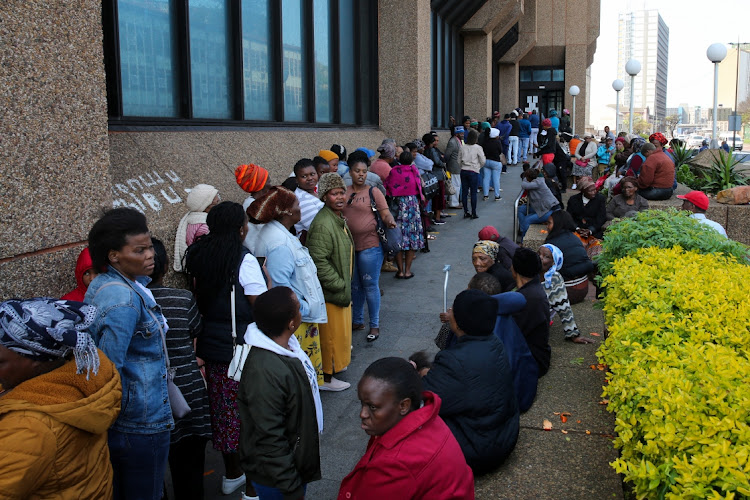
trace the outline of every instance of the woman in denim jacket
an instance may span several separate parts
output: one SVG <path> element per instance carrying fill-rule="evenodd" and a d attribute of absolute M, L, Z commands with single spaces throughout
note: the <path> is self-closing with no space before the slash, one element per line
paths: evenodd
<path fill-rule="evenodd" d="M 253 221 L 264 225 L 258 238 L 256 246 L 257 257 L 265 257 L 266 270 L 274 286 L 287 286 L 294 291 L 299 301 L 302 322 L 295 332 L 295 336 L 315 368 L 319 385 L 323 384 L 322 358 L 319 339 L 318 324 L 328 322 L 323 291 L 317 276 L 317 269 L 308 251 L 289 230 L 301 219 L 300 204 L 294 193 L 280 186 L 270 188 L 268 193 L 251 204 L 247 211 Z"/>
<path fill-rule="evenodd" d="M 95 306 L 98 312 L 90 331 L 99 348 L 113 361 L 121 377 L 123 390 L 122 404 L 119 416 L 109 431 L 108 441 L 114 474 L 114 499 L 157 499 L 161 497 L 163 478 L 167 462 L 171 430 L 174 425 L 167 390 L 166 360 L 161 336 L 168 326 L 150 291 L 145 287 L 154 268 L 154 251 L 145 216 L 136 210 L 129 208 L 118 208 L 109 211 L 95 223 L 89 234 L 89 248 L 94 267 L 103 272 L 89 285 L 84 301 Z"/>

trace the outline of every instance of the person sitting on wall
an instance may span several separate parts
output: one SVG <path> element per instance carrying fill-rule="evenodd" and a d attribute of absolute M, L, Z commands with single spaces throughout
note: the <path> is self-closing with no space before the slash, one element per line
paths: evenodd
<path fill-rule="evenodd" d="M 547 221 L 547 229 L 548 233 L 545 243 L 551 244 L 557 247 L 562 251 L 564 258 L 562 267 L 558 271 L 565 280 L 570 303 L 575 304 L 583 301 L 588 292 L 588 274 L 594 271 L 594 264 L 591 260 L 580 238 L 575 234 L 576 226 L 570 214 L 566 211 L 557 211 L 550 216 Z"/>
<path fill-rule="evenodd" d="M 568 201 L 567 210 L 571 215 L 576 225 L 581 231 L 583 236 L 587 236 L 591 234 L 597 238 L 602 238 L 602 227 L 606 221 L 606 198 L 597 192 L 594 181 L 589 177 L 581 177 L 578 183 L 579 194 L 572 196 Z"/>
<path fill-rule="evenodd" d="M 651 142 L 643 145 L 640 152 L 647 158 L 641 167 L 638 177 L 639 195 L 648 200 L 665 200 L 670 198 L 673 193 L 673 185 L 675 177 L 675 166 L 672 160 L 660 147 L 657 151 L 657 147 Z"/>
<path fill-rule="evenodd" d="M 698 191 L 692 191 L 684 195 L 678 195 L 677 198 L 684 200 L 680 209 L 691 212 L 690 217 L 696 219 L 702 224 L 704 224 L 710 227 L 726 238 L 727 234 L 722 225 L 712 220 L 706 218 L 705 214 L 709 206 L 709 200 L 705 193 Z"/>

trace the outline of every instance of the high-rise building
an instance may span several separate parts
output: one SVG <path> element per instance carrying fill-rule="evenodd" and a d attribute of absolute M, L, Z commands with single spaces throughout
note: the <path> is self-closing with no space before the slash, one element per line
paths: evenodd
<path fill-rule="evenodd" d="M 657 10 L 639 10 L 620 14 L 618 32 L 618 77 L 626 83 L 623 93 L 625 109 L 630 106 L 631 90 L 630 91 L 631 78 L 625 71 L 625 66 L 628 60 L 635 59 L 641 63 L 642 69 L 635 79 L 633 96 L 635 108 L 648 108 L 650 117 L 657 129 L 666 114 L 668 62 L 669 29 Z"/>
<path fill-rule="evenodd" d="M 735 98 L 738 104 L 750 99 L 750 45 L 746 44 L 742 44 L 738 59 L 738 51 L 737 47 L 729 48 L 727 55 L 719 65 L 719 73 L 718 104 L 726 108 L 735 109 Z"/>

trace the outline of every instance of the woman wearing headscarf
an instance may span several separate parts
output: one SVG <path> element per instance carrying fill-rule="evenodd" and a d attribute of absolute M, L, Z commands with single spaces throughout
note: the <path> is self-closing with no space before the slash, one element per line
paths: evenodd
<path fill-rule="evenodd" d="M 94 268 L 88 248 L 84 248 L 79 255 L 76 263 L 75 272 L 75 276 L 77 284 L 76 288 L 63 296 L 61 300 L 67 300 L 83 302 L 85 294 L 89 285 L 98 274 L 97 270 Z"/>
<path fill-rule="evenodd" d="M 242 205 L 246 211 L 254 200 L 264 195 L 270 187 L 268 170 L 255 164 L 239 165 L 235 170 L 235 177 L 238 185 L 250 195 L 244 201 Z M 248 250 L 255 255 L 258 235 L 263 227 L 263 224 L 250 224 L 247 235 L 243 243 Z"/>
<path fill-rule="evenodd" d="M 572 154 L 575 158 L 573 165 L 573 172 L 574 182 L 572 186 L 574 190 L 578 188 L 577 183 L 581 177 L 591 177 L 593 170 L 597 164 L 596 156 L 598 148 L 592 133 L 586 133 L 583 137 L 583 141 L 578 145 L 576 150 L 572 150 Z"/>
<path fill-rule="evenodd" d="M 318 186 L 318 193 L 324 205 L 311 224 L 306 244 L 317 270 L 318 278 L 323 291 L 328 322 L 320 325 L 320 336 L 324 382 L 321 386 L 321 390 L 332 391 L 341 391 L 350 387 L 349 383 L 337 379 L 332 375 L 346 369 L 351 361 L 352 312 L 351 305 L 351 285 L 354 257 L 354 244 L 352 235 L 343 216 L 343 209 L 346 203 L 346 187 L 342 178 L 336 174 L 329 174 L 321 176 Z"/>
<path fill-rule="evenodd" d="M 25 300 L 10 300 L 0 304 L 0 496 L 7 498 L 58 498 L 62 499 L 97 498 L 113 498 L 112 470 L 107 440 L 107 431 L 119 414 L 122 394 L 120 379 L 115 366 L 96 346 L 86 330 L 96 316 L 96 308 L 79 302 L 40 298 Z"/>
<path fill-rule="evenodd" d="M 119 415 L 107 434 L 113 470 L 114 499 L 160 498 L 164 473 L 166 468 L 171 432 L 174 422 L 168 397 L 167 380 L 167 355 L 163 347 L 163 337 L 168 326 L 159 306 L 146 286 L 154 269 L 154 250 L 145 215 L 134 209 L 123 207 L 107 211 L 93 226 L 88 235 L 89 248 L 94 266 L 102 271 L 89 286 L 84 300 L 97 308 L 97 314 L 89 330 L 99 347 L 116 366 L 121 378 L 124 397 Z"/>
<path fill-rule="evenodd" d="M 205 184 L 199 184 L 192 188 L 187 198 L 186 202 L 189 212 L 183 216 L 179 223 L 175 238 L 174 258 L 173 267 L 175 271 L 180 272 L 184 270 L 183 265 L 183 261 L 187 247 L 191 245 L 198 237 L 209 232 L 208 226 L 206 220 L 208 212 L 221 201 L 218 191 L 215 187 Z"/>
<path fill-rule="evenodd" d="M 291 234 L 291 230 L 301 217 L 299 202 L 294 193 L 282 187 L 271 187 L 265 195 L 259 198 L 246 211 L 252 219 L 264 225 L 258 239 L 257 256 L 265 258 L 265 266 L 269 277 L 274 286 L 285 286 L 291 288 L 295 293 L 299 302 L 302 321 L 295 332 L 295 336 L 301 347 L 310 359 L 317 375 L 318 384 L 324 384 L 319 332 L 319 324 L 327 322 L 324 294 L 317 276 L 317 269 L 307 248 L 301 244 L 298 238 Z"/>
<path fill-rule="evenodd" d="M 558 271 L 563 266 L 563 254 L 559 248 L 550 244 L 544 244 L 538 249 L 538 253 L 542 267 L 541 281 L 552 311 L 559 313 L 563 329 L 565 339 L 577 343 L 593 343 L 592 339 L 580 335 L 569 300 L 564 280 Z"/>
<path fill-rule="evenodd" d="M 602 227 L 606 221 L 606 198 L 597 192 L 594 181 L 589 177 L 581 177 L 578 182 L 578 188 L 580 193 L 571 197 L 568 201 L 567 210 L 573 218 L 576 225 L 580 230 L 579 232 L 585 237 L 592 235 L 596 238 L 602 238 L 603 232 Z"/>
<path fill-rule="evenodd" d="M 509 269 L 502 265 L 502 261 L 499 257 L 501 252 L 507 254 L 506 250 L 500 246 L 497 242 L 488 240 L 482 240 L 475 243 L 472 252 L 472 263 L 477 273 L 481 273 L 486 272 L 496 277 L 500 283 L 503 293 L 512 290 L 515 286 L 515 282 Z M 508 256 L 509 259 L 513 258 Z"/>
<path fill-rule="evenodd" d="M 395 220 L 402 234 L 401 251 L 396 253 L 396 259 L 398 270 L 395 276 L 398 279 L 411 279 L 414 275 L 411 271 L 411 267 L 416 251 L 425 247 L 425 240 L 420 207 L 420 202 L 423 198 L 422 194 L 421 181 L 418 171 L 413 164 L 412 154 L 408 151 L 404 151 L 399 158 L 401 164 L 393 167 L 385 183 L 387 195 L 397 199 L 398 209 L 395 215 Z"/>

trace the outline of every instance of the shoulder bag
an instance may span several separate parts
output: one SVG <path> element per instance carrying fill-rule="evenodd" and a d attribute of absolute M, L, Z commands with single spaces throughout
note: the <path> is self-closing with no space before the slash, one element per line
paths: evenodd
<path fill-rule="evenodd" d="M 231 302 L 230 306 L 231 310 L 231 318 L 233 345 L 233 353 L 228 369 L 227 377 L 238 382 L 241 380 L 244 364 L 252 346 L 244 343 L 237 344 L 236 321 L 235 286 L 233 284 L 231 292 Z"/>
<path fill-rule="evenodd" d="M 437 194 L 438 190 L 438 180 L 436 176 L 430 172 L 425 172 L 420 175 L 421 178 L 423 194 L 425 199 L 431 199 Z"/>
<path fill-rule="evenodd" d="M 451 178 L 453 174 L 449 173 L 451 172 L 446 171 L 446 180 L 444 185 L 445 189 L 445 193 L 449 196 L 453 196 L 456 195 L 456 189 L 452 182 Z"/>
<path fill-rule="evenodd" d="M 401 233 L 399 228 L 388 228 L 383 221 L 376 206 L 373 194 L 373 187 L 370 187 L 369 191 L 369 195 L 371 206 L 376 222 L 376 232 L 380 240 L 382 246 L 385 253 L 400 251 L 401 241 Z"/>

